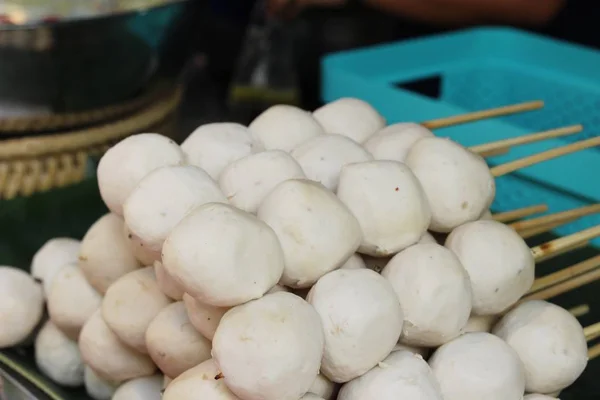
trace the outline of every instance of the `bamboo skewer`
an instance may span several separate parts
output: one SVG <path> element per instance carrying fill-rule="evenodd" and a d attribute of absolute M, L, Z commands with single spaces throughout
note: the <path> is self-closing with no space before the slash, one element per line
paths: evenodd
<path fill-rule="evenodd" d="M 584 328 L 584 334 L 586 338 L 587 341 L 591 341 L 596 339 L 600 337 L 600 322 L 599 322 Z"/>
<path fill-rule="evenodd" d="M 588 304 L 584 304 L 573 308 L 569 310 L 570 313 L 577 318 L 578 318 L 587 314 L 590 312 L 590 308 Z"/>
<path fill-rule="evenodd" d="M 600 279 L 600 269 L 596 269 L 580 275 L 556 285 L 548 287 L 547 289 L 541 290 L 523 297 L 517 304 L 521 304 L 523 302 L 533 300 L 546 300 L 593 282 Z"/>
<path fill-rule="evenodd" d="M 558 227 L 565 225 L 574 221 L 579 218 L 575 217 L 575 218 L 568 219 L 563 221 L 550 224 L 546 224 L 541 226 L 537 228 L 528 229 L 524 230 L 518 232 L 523 239 L 527 239 L 539 235 L 539 234 L 548 232 Z"/>
<path fill-rule="evenodd" d="M 562 223 L 565 221 L 571 221 L 574 219 L 600 212 L 600 204 L 591 205 L 569 210 L 542 216 L 524 221 L 520 221 L 509 224 L 512 228 L 518 231 L 522 231 L 535 228 L 538 228 L 542 226 L 557 223 Z"/>
<path fill-rule="evenodd" d="M 600 356 L 600 343 L 593 346 L 588 349 L 588 356 L 589 360 L 592 360 Z"/>
<path fill-rule="evenodd" d="M 578 232 L 573 234 L 556 239 L 545 243 L 539 246 L 533 247 L 531 250 L 536 262 L 540 262 L 552 257 L 558 253 L 561 254 L 570 249 L 594 238 L 600 236 L 600 225 L 599 225 Z"/>
<path fill-rule="evenodd" d="M 544 101 L 530 101 L 532 102 L 527 102 L 480 111 L 472 112 L 454 116 L 436 119 L 421 123 L 421 125 L 429 129 L 437 129 L 481 120 L 503 116 L 540 109 L 544 106 Z"/>
<path fill-rule="evenodd" d="M 490 170 L 494 177 L 499 177 L 523 168 L 559 157 L 565 155 L 600 145 L 600 136 L 592 138 L 542 152 L 526 157 L 493 167 Z"/>
<path fill-rule="evenodd" d="M 600 255 L 598 255 L 564 269 L 537 279 L 535 280 L 529 293 L 533 293 L 550 287 L 568 280 L 574 277 L 593 270 L 600 267 Z"/>
<path fill-rule="evenodd" d="M 572 125 L 568 126 L 520 136 L 487 143 L 479 145 L 471 146 L 469 149 L 474 152 L 479 154 L 483 157 L 488 157 L 492 155 L 498 155 L 498 151 L 508 150 L 514 146 L 532 143 L 553 138 L 561 137 L 578 133 L 583 130 L 583 125 Z"/>
<path fill-rule="evenodd" d="M 547 212 L 549 207 L 545 204 L 536 205 L 527 207 L 500 213 L 493 214 L 493 220 L 504 223 L 512 221 L 529 216 L 536 214 Z"/>

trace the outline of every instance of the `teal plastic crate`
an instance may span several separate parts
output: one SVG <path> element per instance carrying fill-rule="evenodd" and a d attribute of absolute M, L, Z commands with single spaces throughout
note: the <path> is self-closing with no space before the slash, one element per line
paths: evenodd
<path fill-rule="evenodd" d="M 369 102 L 392 123 L 404 121 L 423 121 L 473 111 L 534 100 L 544 100 L 544 109 L 517 115 L 436 130 L 436 135 L 449 137 L 467 146 L 573 124 L 584 124 L 584 132 L 572 136 L 516 147 L 509 154 L 488 159 L 492 166 L 578 140 L 595 136 L 600 132 L 600 52 L 587 48 L 509 28 L 477 28 L 329 55 L 322 62 L 322 99 L 328 102 L 343 97 L 357 97 Z M 497 179 L 497 194 L 492 209 L 502 211 L 543 203 L 548 204 L 551 213 L 600 202 L 600 185 L 596 177 L 600 170 L 600 149 L 589 149 L 530 167 Z M 407 84 L 432 79 L 439 81 L 439 96 L 435 99 L 404 88 Z M 557 229 L 557 234 L 564 235 L 600 224 L 600 215 L 593 215 Z M 593 243 L 600 247 L 600 239 Z"/>

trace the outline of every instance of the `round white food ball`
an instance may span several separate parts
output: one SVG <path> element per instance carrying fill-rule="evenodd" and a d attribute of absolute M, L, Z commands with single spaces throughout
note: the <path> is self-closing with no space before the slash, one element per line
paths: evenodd
<path fill-rule="evenodd" d="M 373 156 L 359 144 L 346 136 L 335 134 L 329 134 L 315 137 L 295 148 L 290 154 L 298 162 L 308 179 L 321 183 L 330 190 L 335 191 L 338 185 L 340 172 L 343 166 L 352 163 L 369 161 L 373 160 Z"/>
<path fill-rule="evenodd" d="M 236 123 L 210 123 L 201 126 L 191 133 L 181 145 L 181 149 L 186 155 L 189 163 L 205 170 L 213 179 L 217 180 L 225 167 L 231 163 L 250 154 L 262 151 L 262 145 L 253 139 L 251 132 L 247 127 Z"/>
<path fill-rule="evenodd" d="M 222 317 L 231 308 L 227 307 L 218 307 L 200 302 L 188 294 L 184 292 L 183 299 L 188 316 L 194 328 L 206 338 L 212 341 L 216 330 Z"/>
<path fill-rule="evenodd" d="M 44 290 L 44 295 L 47 296 L 53 280 L 57 272 L 64 266 L 70 264 L 77 263 L 80 249 L 80 241 L 69 238 L 55 238 L 48 241 L 37 251 L 33 257 L 31 265 L 31 273 L 33 277 L 43 282 Z"/>
<path fill-rule="evenodd" d="M 359 254 L 355 253 L 356 254 L 351 255 L 349 259 L 339 268 L 341 269 L 356 269 L 367 268 L 365 263 L 363 259 Z"/>
<path fill-rule="evenodd" d="M 141 353 L 126 345 L 117 337 L 103 320 L 101 310 L 97 310 L 86 323 L 81 332 L 79 339 L 79 347 L 84 362 L 92 368 L 98 376 L 105 380 L 113 382 L 120 382 L 139 377 L 151 375 L 155 372 L 156 368 L 150 357 Z"/>
<path fill-rule="evenodd" d="M 154 270 L 157 283 L 161 291 L 168 296 L 174 300 L 179 301 L 183 299 L 184 291 L 182 287 L 172 278 L 166 270 L 161 262 L 155 260 L 154 266 Z"/>
<path fill-rule="evenodd" d="M 126 274 L 109 287 L 102 302 L 102 317 L 111 330 L 126 344 L 143 353 L 148 353 L 145 336 L 146 331 L 151 322 L 159 313 L 172 302 L 159 288 L 155 277 L 153 267 L 146 267 Z"/>
<path fill-rule="evenodd" d="M 276 284 L 281 277 L 284 265 L 282 249 L 275 233 L 269 226 L 252 215 L 239 210 L 231 206 L 218 203 L 211 203 L 197 208 L 185 217 L 170 234 L 163 247 L 163 264 L 167 271 L 182 287 L 186 292 L 201 302 L 221 307 L 233 306 L 260 297 Z"/>
<path fill-rule="evenodd" d="M 433 137 L 421 139 L 413 146 L 406 158 L 406 164 L 418 178 L 425 192 L 431 208 L 432 214 L 430 230 L 438 232 L 449 232 L 455 228 L 467 222 L 477 220 L 490 207 L 495 195 L 495 185 L 494 178 L 483 158 L 449 139 Z"/>
<path fill-rule="evenodd" d="M 501 223 L 494 221 L 475 221 L 463 225 L 457 228 L 448 236 L 445 246 L 456 254 L 469 275 L 473 294 L 473 313 L 477 315 L 489 315 L 500 314 L 518 301 L 533 286 L 535 262 L 529 247 L 516 231 Z"/>
<path fill-rule="evenodd" d="M 123 219 L 114 214 L 110 213 L 103 216 L 89 228 L 82 241 L 78 264 L 90 284 L 103 295 L 110 285 L 122 276 L 140 267 L 139 263 L 132 252 L 127 238 L 123 235 L 124 229 Z"/>
<path fill-rule="evenodd" d="M 90 367 L 86 365 L 84 371 L 84 382 L 87 394 L 95 400 L 110 400 L 112 396 L 118 387 L 118 385 L 100 378 Z"/>
<path fill-rule="evenodd" d="M 102 301 L 102 296 L 88 283 L 80 269 L 75 265 L 69 265 L 64 267 L 60 270 L 55 278 L 48 296 L 48 310 L 50 318 L 55 325 L 69 338 L 76 341 L 82 328 L 85 323 L 100 306 Z"/>
<path fill-rule="evenodd" d="M 42 317 L 44 309 L 44 302 L 43 293 L 41 285 L 37 284 L 31 276 L 25 272 L 16 268 L 4 266 L 0 266 L 0 321 L 1 326 L 0 333 L 0 349 L 15 346 L 26 340 L 36 327 L 40 321 Z"/>
<path fill-rule="evenodd" d="M 498 320 L 498 316 L 494 315 L 487 315 L 481 316 L 475 315 L 471 315 L 464 328 L 462 329 L 463 333 L 478 332 L 491 332 L 494 325 Z"/>
<path fill-rule="evenodd" d="M 167 387 L 161 400 L 241 400 L 231 392 L 225 384 L 224 379 L 219 377 L 220 371 L 213 359 L 210 359 L 185 372 L 171 382 Z"/>
<path fill-rule="evenodd" d="M 521 400 L 523 396 L 525 387 L 525 374 L 523 366 L 518 356 L 512 348 L 501 339 L 488 333 L 467 333 L 438 348 L 429 360 L 429 364 L 441 387 L 444 400 Z"/>
<path fill-rule="evenodd" d="M 430 368 L 421 356 L 405 351 L 398 351 L 391 354 L 375 367 L 363 375 L 343 385 L 338 396 L 338 400 L 363 400 L 370 399 L 385 400 L 408 399 L 431 400 L 444 400 L 439 386 Z"/>
<path fill-rule="evenodd" d="M 522 303 L 503 317 L 493 329 L 493 333 L 503 339 L 516 351 L 524 365 L 526 377 L 526 391 L 534 393 L 550 393 L 561 390 L 571 385 L 582 373 L 587 365 L 588 360 L 586 339 L 581 325 L 573 315 L 559 306 L 543 301 L 536 300 Z"/>
<path fill-rule="evenodd" d="M 332 400 L 336 391 L 337 385 L 329 380 L 323 374 L 319 373 L 313 383 L 308 392 L 309 394 L 313 394 L 321 397 L 326 400 Z"/>
<path fill-rule="evenodd" d="M 425 232 L 422 237 L 421 237 L 417 243 L 424 244 L 436 244 L 438 243 L 434 236 L 429 233 L 430 232 Z"/>
<path fill-rule="evenodd" d="M 200 334 L 191 323 L 187 315 L 183 302 L 176 302 L 163 309 L 152 321 L 148 327 L 145 335 L 147 348 L 150 356 L 164 374 L 172 378 L 176 378 L 182 373 L 206 360 L 211 358 L 211 342 Z"/>
<path fill-rule="evenodd" d="M 468 275 L 458 259 L 451 251 L 438 244 L 416 244 L 404 250 L 392 258 L 380 274 L 389 280 L 398 296 L 404 315 L 402 342 L 413 346 L 437 347 L 457 337 L 467 322 L 472 309 L 471 287 Z"/>
<path fill-rule="evenodd" d="M 384 128 L 386 124 L 385 118 L 374 109 L 371 105 L 366 102 L 356 98 L 340 98 L 321 107 L 314 111 L 313 115 L 325 130 L 328 134 L 340 134 L 348 137 L 359 143 L 363 143 L 369 139 L 374 133 Z"/>
<path fill-rule="evenodd" d="M 357 218 L 363 231 L 363 240 L 358 252 L 378 257 L 390 256 L 419 241 L 429 226 L 431 215 L 430 209 L 424 193 L 418 181 L 411 171 L 404 165 L 398 162 L 390 161 L 372 161 L 347 165 L 342 169 L 337 194 L 341 201 L 348 206 Z"/>
<path fill-rule="evenodd" d="M 97 175 L 101 197 L 108 208 L 117 215 L 123 215 L 123 204 L 140 180 L 156 168 L 169 165 L 181 165 L 185 163 L 185 155 L 179 146 L 172 140 L 167 137 L 153 133 L 142 133 L 125 138 L 106 152 L 98 164 Z"/>
<path fill-rule="evenodd" d="M 358 249 L 363 235 L 358 221 L 350 211 L 333 193 L 318 183 L 307 180 L 288 180 L 278 185 L 264 200 L 257 212 L 257 217 L 270 226 L 275 232 L 283 250 L 285 265 L 281 281 L 284 285 L 295 288 L 304 288 L 312 286 L 320 277 L 339 267 Z"/>
<path fill-rule="evenodd" d="M 233 393 L 246 400 L 295 400 L 307 392 L 317 376 L 323 353 L 323 329 L 319 316 L 310 305 L 299 297 L 290 293 L 278 292 L 233 308 L 223 316 L 213 339 L 213 356 L 224 377 L 225 383 Z"/>
<path fill-rule="evenodd" d="M 401 334 L 403 323 L 403 313 L 396 295 L 389 281 L 373 271 L 367 269 L 336 270 L 321 278 L 313 287 L 308 295 L 307 300 L 319 312 L 325 333 L 325 346 L 321 372 L 331 380 L 338 383 L 347 382 L 365 373 L 390 354 Z"/>
<path fill-rule="evenodd" d="M 408 153 L 414 144 L 419 140 L 426 137 L 434 137 L 434 134 L 428 129 L 421 125 L 414 123 L 396 123 L 388 126 L 380 130 L 373 135 L 365 142 L 364 146 L 373 156 L 377 160 L 387 160 L 404 162 Z"/>
<path fill-rule="evenodd" d="M 407 351 L 414 354 L 419 355 L 423 358 L 425 358 L 429 356 L 430 350 L 429 348 L 410 346 L 403 344 L 400 341 L 394 348 L 391 352 L 403 351 Z"/>
<path fill-rule="evenodd" d="M 523 400 L 559 400 L 558 398 L 542 394 L 529 394 L 525 396 L 524 396 Z"/>
<path fill-rule="evenodd" d="M 164 240 L 178 223 L 191 211 L 197 207 L 207 203 L 218 202 L 227 203 L 227 200 L 217 184 L 206 172 L 197 167 L 189 165 L 182 166 L 167 166 L 156 169 L 143 178 L 130 194 L 123 206 L 125 223 L 132 235 L 139 239 L 140 243 L 156 254 L 155 260 L 160 260 L 160 254 Z"/>
<path fill-rule="evenodd" d="M 162 387 L 163 379 L 162 375 L 155 375 L 144 377 L 136 378 L 122 384 L 116 391 L 111 399 L 112 400 L 161 400 L 162 396 Z"/>
<path fill-rule="evenodd" d="M 72 387 L 76 387 L 82 385 L 84 381 L 84 366 L 78 346 L 77 342 L 70 339 L 61 332 L 51 321 L 47 321 L 38 334 L 35 341 L 35 360 L 38 368 L 53 381 L 63 386 Z"/>
<path fill-rule="evenodd" d="M 144 245 L 138 237 L 134 236 L 132 232 L 129 229 L 126 224 L 123 224 L 124 234 L 127 239 L 129 246 L 131 252 L 138 263 L 145 266 L 152 265 L 156 261 L 157 257 L 160 257 L 160 251 L 158 254 L 154 251 Z"/>
<path fill-rule="evenodd" d="M 279 150 L 272 150 L 250 155 L 234 162 L 225 168 L 220 177 L 219 182 L 220 186 L 230 203 L 236 207 L 247 212 L 255 213 L 263 199 L 272 189 L 285 180 L 305 177 L 301 167 L 289 154 Z"/>
<path fill-rule="evenodd" d="M 266 110 L 253 120 L 249 127 L 250 130 L 263 145 L 266 150 L 282 150 L 288 152 L 300 144 L 314 137 L 325 133 L 323 128 L 311 113 L 290 105 L 275 105 Z"/>

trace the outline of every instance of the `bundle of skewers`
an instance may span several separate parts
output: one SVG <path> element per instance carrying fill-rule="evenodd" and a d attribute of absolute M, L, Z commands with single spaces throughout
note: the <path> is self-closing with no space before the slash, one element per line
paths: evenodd
<path fill-rule="evenodd" d="M 49 240 L 33 257 L 30 274 L 11 267 L 0 267 L 0 348 L 19 346 L 35 333 L 35 358 L 40 370 L 58 384 L 68 387 L 85 386 L 92 399 L 237 400 L 352 400 L 413 398 L 437 400 L 519 400 L 552 399 L 577 380 L 590 360 L 600 355 L 600 323 L 583 328 L 577 319 L 591 311 L 587 303 L 566 311 L 548 300 L 600 279 L 600 255 L 547 275 L 543 262 L 586 245 L 600 234 L 600 225 L 529 248 L 525 240 L 600 211 L 600 203 L 555 213 L 545 203 L 495 214 L 488 211 L 495 197 L 495 179 L 525 167 L 600 144 L 600 138 L 584 140 L 489 168 L 484 157 L 505 153 L 515 146 L 582 132 L 583 126 L 571 126 L 467 148 L 432 133 L 432 129 L 541 108 L 540 101 L 421 123 L 386 124 L 385 119 L 367 103 L 345 97 L 310 113 L 292 106 L 273 106 L 247 126 L 219 122 L 198 127 L 180 146 L 159 134 L 138 134 L 120 141 L 103 156 L 97 170 L 101 196 L 110 211 L 93 224 L 83 239 L 57 238 Z M 46 308 L 50 319 L 41 321 Z"/>

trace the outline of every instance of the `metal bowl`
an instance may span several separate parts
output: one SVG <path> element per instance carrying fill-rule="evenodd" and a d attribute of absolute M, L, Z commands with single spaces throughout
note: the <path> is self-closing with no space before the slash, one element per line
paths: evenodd
<path fill-rule="evenodd" d="M 101 7 L 91 10 L 55 7 L 54 2 L 42 2 L 38 0 L 8 0 L 8 6 L 23 2 L 21 17 L 1 18 L 5 22 L 9 19 L 12 23 L 0 23 L 0 114 L 19 115 L 80 111 L 97 108 L 124 101 L 135 95 L 152 79 L 159 76 L 176 79 L 184 65 L 187 55 L 181 43 L 186 41 L 195 2 L 180 0 L 123 1 L 103 0 L 94 4 L 110 3 L 121 4 L 112 8 Z M 53 3 L 53 9 L 41 11 L 35 7 L 38 3 Z M 70 0 L 56 3 L 74 3 Z M 85 0 L 91 4 L 94 0 Z"/>

